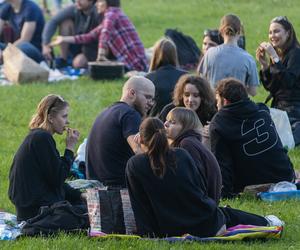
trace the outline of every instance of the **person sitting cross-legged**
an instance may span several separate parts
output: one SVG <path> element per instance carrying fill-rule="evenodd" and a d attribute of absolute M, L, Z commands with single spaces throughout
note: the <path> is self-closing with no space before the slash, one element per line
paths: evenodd
<path fill-rule="evenodd" d="M 282 181 L 293 181 L 295 176 L 292 164 L 282 144 L 270 115 L 268 107 L 263 104 L 256 104 L 249 99 L 245 86 L 239 80 L 232 78 L 227 78 L 219 81 L 216 90 L 216 96 L 218 111 L 212 120 L 209 126 L 211 149 L 218 161 L 221 169 L 223 186 L 222 193 L 222 198 L 230 198 L 243 191 L 244 186 L 269 183 L 274 183 Z"/>
<path fill-rule="evenodd" d="M 120 101 L 113 104 L 98 115 L 89 134 L 87 142 L 86 161 L 87 165 L 86 174 L 88 179 L 98 180 L 110 188 L 125 187 L 125 170 L 126 164 L 129 158 L 136 153 L 140 152 L 139 145 L 134 141 L 135 136 L 138 132 L 142 117 L 147 113 L 152 106 L 153 102 L 155 88 L 153 84 L 149 79 L 143 77 L 133 76 L 124 84 Z"/>

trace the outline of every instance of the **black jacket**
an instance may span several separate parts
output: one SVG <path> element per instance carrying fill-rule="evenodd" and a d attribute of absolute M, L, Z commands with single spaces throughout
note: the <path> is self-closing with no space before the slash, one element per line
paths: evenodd
<path fill-rule="evenodd" d="M 201 139 L 201 135 L 193 130 L 188 130 L 183 134 L 178 137 L 172 144 L 172 146 L 177 147 L 184 148 L 192 157 L 195 162 L 196 166 L 199 170 L 203 177 L 205 181 L 205 188 L 209 197 L 214 200 L 215 200 L 218 205 L 221 196 L 222 178 L 220 168 L 218 163 L 214 155 L 202 144 Z"/>
<path fill-rule="evenodd" d="M 136 155 L 129 159 L 126 170 L 126 179 L 132 206 L 137 225 L 138 233 L 142 235 L 157 236 L 161 237 L 168 236 L 179 236 L 188 233 L 197 236 L 205 237 L 208 236 L 214 236 L 221 226 L 225 224 L 225 218 L 222 212 L 218 208 L 216 203 L 211 199 L 206 196 L 202 189 L 201 177 L 190 155 L 184 149 L 176 149 L 171 151 L 170 155 L 175 159 L 176 167 L 170 165 L 170 158 L 167 162 L 167 169 L 165 175 L 161 178 L 154 175 L 147 154 L 142 154 Z"/>
<path fill-rule="evenodd" d="M 211 148 L 217 159 L 221 168 L 223 188 L 222 193 L 222 197 L 229 197 L 243 190 L 244 186 L 267 183 L 275 183 L 281 181 L 292 181 L 294 178 L 294 172 L 292 164 L 286 152 L 283 147 L 273 122 L 270 116 L 268 108 L 263 104 L 256 104 L 249 99 L 246 99 L 235 103 L 224 106 L 215 116 L 212 120 L 210 126 Z"/>
<path fill-rule="evenodd" d="M 269 68 L 265 71 L 260 71 L 260 78 L 262 82 L 265 89 L 270 92 L 273 98 L 272 105 L 270 106 L 274 107 L 281 108 L 281 102 L 287 103 L 300 102 L 300 48 L 291 48 L 287 53 L 282 62 L 280 61 L 275 64 L 271 64 Z"/>
<path fill-rule="evenodd" d="M 171 65 L 165 65 L 167 66 L 162 66 L 156 70 L 147 74 L 145 77 L 149 79 L 154 83 L 155 87 L 155 93 L 154 104 L 149 114 L 151 116 L 158 116 L 164 106 L 172 101 L 172 94 L 175 86 L 179 78 L 183 75 L 187 73 L 187 72 L 179 69 Z"/>

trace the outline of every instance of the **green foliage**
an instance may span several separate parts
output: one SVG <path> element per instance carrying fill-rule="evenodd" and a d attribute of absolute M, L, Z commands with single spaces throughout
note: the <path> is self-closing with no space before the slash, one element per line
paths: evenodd
<path fill-rule="evenodd" d="M 245 27 L 247 43 L 247 50 L 253 55 L 258 44 L 262 41 L 268 39 L 268 26 L 270 21 L 274 16 L 285 15 L 292 21 L 297 33 L 300 22 L 298 16 L 298 1 L 294 0 L 282 1 L 276 0 L 254 1 L 238 0 L 190 0 L 186 1 L 172 0 L 157 0 L 153 1 L 141 0 L 122 0 L 122 6 L 125 12 L 129 15 L 136 27 L 146 47 L 152 46 L 155 41 L 163 35 L 165 29 L 177 27 L 185 33 L 191 35 L 200 46 L 203 29 L 218 27 L 219 21 L 224 14 L 233 13 L 239 15 Z M 85 77 L 75 82 L 66 81 L 54 84 L 35 84 L 19 86 L 4 87 L 0 88 L 0 205 L 0 209 L 14 213 L 14 208 L 7 197 L 8 175 L 13 156 L 28 131 L 28 123 L 35 110 L 37 104 L 43 96 L 52 93 L 60 94 L 68 100 L 71 106 L 70 121 L 70 126 L 79 129 L 81 133 L 80 142 L 86 137 L 97 114 L 110 104 L 119 99 L 121 92 L 121 87 L 124 79 L 118 81 L 96 82 Z M 195 243 L 183 244 L 170 244 L 158 241 L 120 240 L 111 240 L 89 239 L 84 235 L 66 235 L 62 234 L 54 238 L 45 239 L 41 238 L 23 239 L 13 242 L 0 242 L 0 249 L 129 249 L 192 249 L 196 248 L 217 249 L 300 249 L 300 205 L 299 201 L 267 203 L 246 198 L 241 198 L 231 201 L 223 201 L 221 205 L 229 204 L 233 207 L 260 214 L 275 214 L 282 218 L 286 223 L 283 239 L 277 241 L 218 244 L 199 244 Z M 288 152 L 296 168 L 299 169 L 300 153 L 299 148 Z M 264 101 L 267 95 L 261 86 L 254 101 Z M 62 153 L 64 146 L 64 136 L 56 136 L 57 146 Z"/>

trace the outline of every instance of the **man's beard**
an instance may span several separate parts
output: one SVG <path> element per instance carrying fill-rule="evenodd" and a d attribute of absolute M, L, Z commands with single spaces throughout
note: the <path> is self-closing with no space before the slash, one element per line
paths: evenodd
<path fill-rule="evenodd" d="M 144 112 L 143 111 L 143 110 L 141 106 L 141 104 L 140 106 L 138 102 L 134 102 L 133 106 L 136 111 L 143 117 L 147 114 Z"/>

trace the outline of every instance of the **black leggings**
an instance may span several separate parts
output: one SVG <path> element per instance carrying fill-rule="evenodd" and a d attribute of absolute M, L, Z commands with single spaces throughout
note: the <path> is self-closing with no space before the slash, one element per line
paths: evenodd
<path fill-rule="evenodd" d="M 266 226 L 268 225 L 268 223 L 266 219 L 264 217 L 254 214 L 239 210 L 228 207 L 220 207 L 220 209 L 223 213 L 225 217 L 226 222 L 226 226 L 227 228 L 235 226 L 239 224 L 249 225 Z"/>

